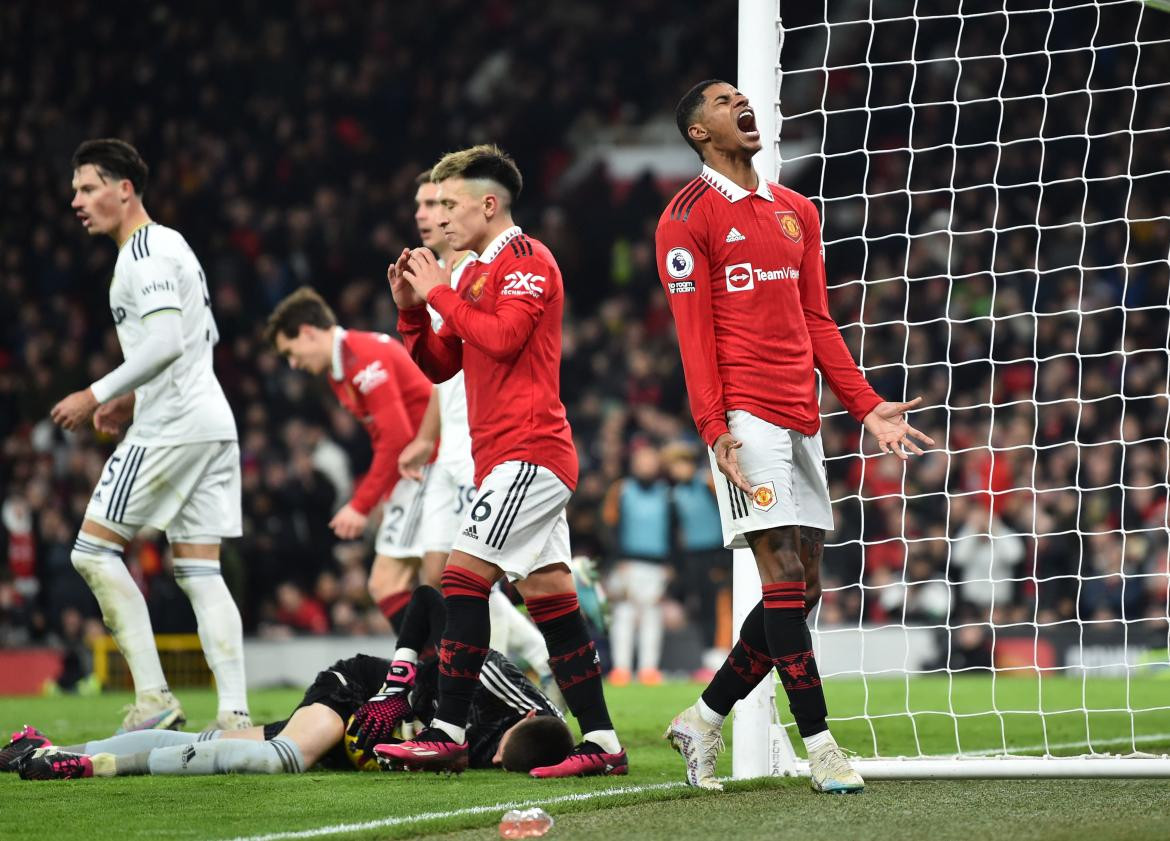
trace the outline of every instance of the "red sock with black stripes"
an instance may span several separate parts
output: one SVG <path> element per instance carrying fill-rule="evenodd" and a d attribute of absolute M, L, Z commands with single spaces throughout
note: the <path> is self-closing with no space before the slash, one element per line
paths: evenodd
<path fill-rule="evenodd" d="M 768 651 L 789 700 L 789 706 L 801 736 L 805 738 L 827 730 L 827 709 L 819 674 L 812 649 L 811 635 L 805 617 L 804 592 L 806 583 L 800 582 L 779 582 L 763 585 L 763 601 L 764 627 L 768 644 Z"/>
<path fill-rule="evenodd" d="M 383 616 L 388 620 L 396 635 L 401 633 L 402 621 L 411 599 L 411 591 L 399 591 L 379 599 L 377 603 L 379 609 Z"/>
<path fill-rule="evenodd" d="M 441 586 L 447 610 L 447 618 L 439 648 L 439 701 L 432 725 L 446 732 L 457 742 L 465 741 L 465 728 L 472 697 L 479 683 L 479 675 L 487 654 L 490 637 L 490 618 L 488 600 L 491 585 L 490 581 L 462 567 L 448 566 L 441 576 Z"/>
<path fill-rule="evenodd" d="M 598 745 L 608 753 L 617 753 L 620 748 L 606 705 L 601 677 L 600 659 L 580 611 L 576 591 L 528 598 L 526 604 L 530 615 L 545 638 L 549 654 L 549 664 L 558 685 L 586 740 Z"/>

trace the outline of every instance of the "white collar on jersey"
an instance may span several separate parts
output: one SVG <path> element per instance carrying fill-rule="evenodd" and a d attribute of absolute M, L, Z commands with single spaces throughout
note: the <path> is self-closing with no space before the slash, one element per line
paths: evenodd
<path fill-rule="evenodd" d="M 509 241 L 522 233 L 521 227 L 513 225 L 502 232 L 488 244 L 484 251 L 483 255 L 476 260 L 482 264 L 486 264 L 491 263 Z"/>
<path fill-rule="evenodd" d="M 730 202 L 736 202 L 753 194 L 729 179 L 708 166 L 704 164 L 700 177 L 713 187 Z M 770 202 L 774 201 L 773 196 L 764 178 L 760 177 L 757 172 L 758 186 L 754 193 Z"/>
<path fill-rule="evenodd" d="M 331 370 L 332 378 L 337 381 L 341 381 L 344 377 L 344 368 L 341 349 L 344 338 L 347 332 L 343 327 L 336 326 L 333 333 L 333 346 Z"/>

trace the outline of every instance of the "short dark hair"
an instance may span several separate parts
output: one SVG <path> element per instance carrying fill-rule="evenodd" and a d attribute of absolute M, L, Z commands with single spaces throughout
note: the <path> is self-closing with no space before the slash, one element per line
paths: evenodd
<path fill-rule="evenodd" d="M 701 148 L 690 138 L 688 128 L 697 120 L 697 115 L 704 102 L 704 93 L 707 88 L 716 84 L 728 84 L 724 81 L 719 79 L 706 79 L 696 84 L 683 95 L 676 107 L 676 124 L 684 139 L 699 156 L 703 160 Z"/>
<path fill-rule="evenodd" d="M 327 329 L 337 325 L 337 320 L 332 310 L 320 295 L 309 286 L 302 286 L 279 302 L 267 321 L 264 333 L 265 341 L 274 345 L 278 333 L 289 339 L 295 338 L 299 333 L 302 325 L 307 324 L 323 329 Z"/>
<path fill-rule="evenodd" d="M 129 180 L 139 197 L 144 194 L 150 169 L 133 145 L 116 138 L 89 139 L 80 144 L 72 158 L 72 167 L 75 171 L 84 165 L 93 164 L 103 177 Z"/>
<path fill-rule="evenodd" d="M 419 186 L 433 182 L 432 181 L 432 169 L 427 169 L 417 175 L 414 180 L 416 185 Z"/>
<path fill-rule="evenodd" d="M 573 737 L 566 723 L 557 716 L 539 714 L 531 718 L 524 719 L 514 726 L 502 753 L 502 766 L 505 770 L 525 773 L 534 768 L 557 764 L 564 760 L 574 748 Z"/>
<path fill-rule="evenodd" d="M 517 199 L 523 186 L 522 176 L 514 160 L 498 146 L 493 144 L 483 144 L 447 154 L 431 169 L 431 180 L 437 183 L 451 178 L 478 179 L 492 180 L 503 187 L 509 194 L 509 198 L 513 201 Z"/>

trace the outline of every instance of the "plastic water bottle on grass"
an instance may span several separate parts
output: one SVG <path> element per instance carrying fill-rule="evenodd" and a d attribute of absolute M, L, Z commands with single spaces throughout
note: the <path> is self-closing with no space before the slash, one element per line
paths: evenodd
<path fill-rule="evenodd" d="M 550 830 L 554 823 L 553 819 L 547 812 L 540 808 L 532 808 L 524 810 L 510 810 L 504 814 L 499 826 L 499 833 L 501 838 L 510 839 L 542 837 Z"/>

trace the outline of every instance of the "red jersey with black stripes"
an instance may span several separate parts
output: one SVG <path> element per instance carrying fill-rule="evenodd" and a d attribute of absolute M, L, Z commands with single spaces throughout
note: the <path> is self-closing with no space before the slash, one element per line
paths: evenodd
<path fill-rule="evenodd" d="M 819 430 L 820 420 L 813 369 L 818 367 L 842 404 L 859 421 L 881 401 L 857 367 L 828 310 L 823 251 L 817 210 L 807 198 L 785 187 L 761 180 L 756 192 L 749 192 L 705 165 L 701 174 L 678 193 L 662 214 L 656 232 L 656 254 L 660 277 L 675 319 L 691 410 L 700 434 L 709 446 L 728 430 L 727 412 L 740 408 L 770 423 L 811 435 Z"/>
<path fill-rule="evenodd" d="M 426 302 L 443 317 L 443 326 L 435 333 L 425 306 L 401 310 L 398 328 L 412 357 L 433 382 L 444 382 L 462 368 L 465 373 L 469 424 L 477 486 L 499 464 L 518 459 L 548 468 L 572 490 L 578 479 L 578 461 L 565 408 L 559 396 L 564 291 L 561 273 L 551 252 L 540 242 L 523 234 L 515 225 L 500 234 L 463 271 L 457 289 L 438 287 L 429 292 Z"/>

